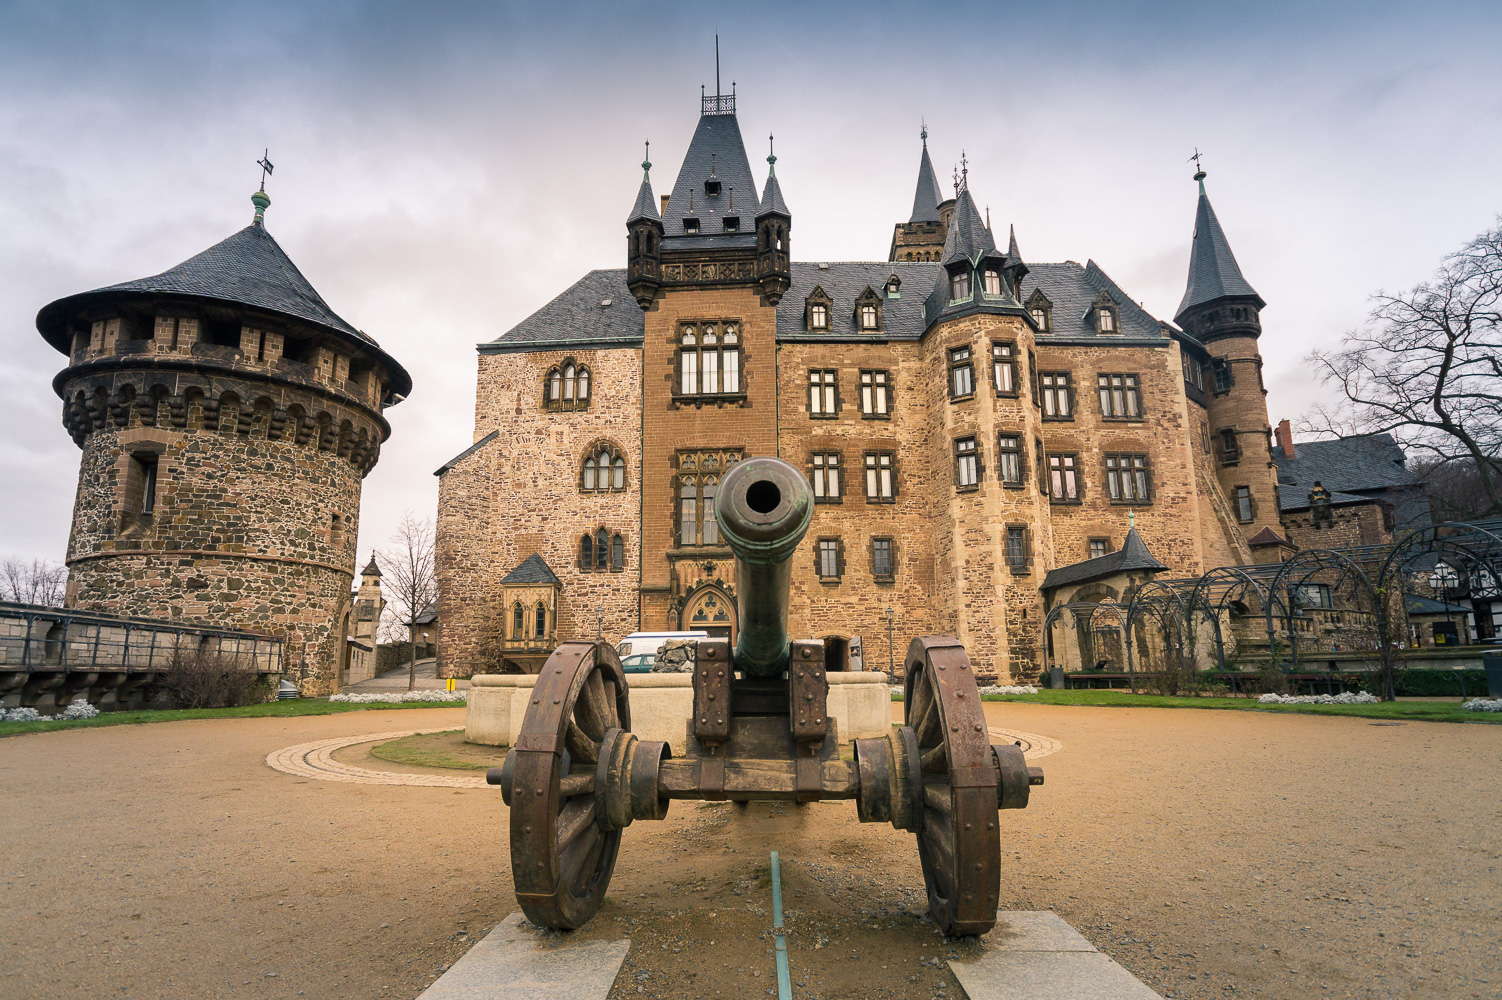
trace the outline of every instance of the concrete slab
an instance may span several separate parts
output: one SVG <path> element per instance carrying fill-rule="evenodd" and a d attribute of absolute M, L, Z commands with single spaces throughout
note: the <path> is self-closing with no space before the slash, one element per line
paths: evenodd
<path fill-rule="evenodd" d="M 505 918 L 420 996 L 420 1000 L 567 1000 L 605 1000 L 629 949 L 630 940 L 582 940 L 566 934 L 550 933 L 524 923 L 521 913 L 515 913 Z"/>
<path fill-rule="evenodd" d="M 978 958 L 948 963 L 969 1000 L 1162 1000 L 1158 995 L 1107 956 L 1098 952 L 1087 940 L 1054 913 L 1043 911 L 1004 911 L 998 914 L 998 926 L 980 940 L 986 951 Z"/>

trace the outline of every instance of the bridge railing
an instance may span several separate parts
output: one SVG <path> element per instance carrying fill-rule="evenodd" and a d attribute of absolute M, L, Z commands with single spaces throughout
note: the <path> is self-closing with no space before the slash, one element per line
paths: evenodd
<path fill-rule="evenodd" d="M 191 655 L 198 652 L 238 660 L 264 674 L 282 673 L 284 639 L 251 631 L 193 626 L 161 620 L 128 617 L 41 606 L 0 602 L 0 672 L 151 672 L 165 670 L 176 654 Z"/>

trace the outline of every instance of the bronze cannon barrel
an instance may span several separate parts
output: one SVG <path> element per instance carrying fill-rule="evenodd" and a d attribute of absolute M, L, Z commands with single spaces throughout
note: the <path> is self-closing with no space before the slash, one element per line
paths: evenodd
<path fill-rule="evenodd" d="M 789 464 L 775 457 L 757 457 L 740 462 L 728 472 L 721 484 L 715 509 L 722 537 L 738 558 L 736 578 L 739 634 L 734 656 L 734 666 L 749 676 L 776 676 L 786 669 L 789 657 L 788 608 L 791 571 L 790 560 L 809 527 L 813 506 L 812 492 L 803 474 Z"/>

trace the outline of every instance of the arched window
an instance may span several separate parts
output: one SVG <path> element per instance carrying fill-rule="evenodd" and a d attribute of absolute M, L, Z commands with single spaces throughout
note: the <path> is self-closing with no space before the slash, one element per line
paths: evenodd
<path fill-rule="evenodd" d="M 624 543 L 621 535 L 618 533 L 613 536 L 611 544 L 611 572 L 621 572 L 624 567 Z"/>
<path fill-rule="evenodd" d="M 678 395 L 720 395 L 741 393 L 738 324 L 731 322 L 707 322 L 702 324 L 688 324 L 682 327 L 680 335 Z"/>
<path fill-rule="evenodd" d="M 595 569 L 602 572 L 607 569 L 607 564 L 609 545 L 609 536 L 605 528 L 600 528 L 597 533 L 595 541 L 596 557 Z"/>
<path fill-rule="evenodd" d="M 523 637 L 524 629 L 524 614 L 522 606 L 519 602 L 515 602 L 513 610 L 513 624 L 512 639 L 519 639 Z"/>
<path fill-rule="evenodd" d="M 579 565 L 581 570 L 587 572 L 592 569 L 594 560 L 593 555 L 593 541 L 591 535 L 587 533 L 582 536 L 580 543 L 579 556 Z"/>
<path fill-rule="evenodd" d="M 578 370 L 577 381 L 577 401 L 581 403 L 587 403 L 589 395 L 589 389 L 590 373 L 588 367 L 580 366 Z"/>
<path fill-rule="evenodd" d="M 562 384 L 560 372 L 555 368 L 550 372 L 548 395 L 549 401 L 555 403 L 561 401 L 561 390 Z"/>
<path fill-rule="evenodd" d="M 562 374 L 563 378 L 563 399 L 565 403 L 574 401 L 576 376 L 574 364 L 568 364 L 564 366 Z"/>
<path fill-rule="evenodd" d="M 579 364 L 572 359 L 567 359 L 548 371 L 545 381 L 544 403 L 546 408 L 557 410 L 580 410 L 589 408 L 590 372 L 587 366 Z"/>
<path fill-rule="evenodd" d="M 580 489 L 585 492 L 619 491 L 626 489 L 626 463 L 624 457 L 612 445 L 602 444 L 591 449 L 584 459 L 580 479 Z"/>
<path fill-rule="evenodd" d="M 544 603 L 540 602 L 536 605 L 535 628 L 535 636 L 544 638 L 547 634 L 547 611 Z"/>

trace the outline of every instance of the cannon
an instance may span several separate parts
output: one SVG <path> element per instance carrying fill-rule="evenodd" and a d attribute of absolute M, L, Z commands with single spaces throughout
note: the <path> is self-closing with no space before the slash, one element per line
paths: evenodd
<path fill-rule="evenodd" d="M 502 766 L 486 773 L 509 807 L 511 859 L 517 900 L 530 922 L 555 929 L 577 929 L 597 912 L 610 881 L 624 829 L 636 820 L 664 819 L 672 799 L 813 801 L 854 798 L 861 822 L 884 822 L 915 834 L 932 917 L 948 935 L 982 934 L 995 924 L 1000 889 L 1000 810 L 1026 807 L 1031 786 L 1043 784 L 1042 770 L 1028 767 L 1019 746 L 991 744 L 973 671 L 963 646 L 954 638 L 927 635 L 913 639 L 905 656 L 905 725 L 880 738 L 855 740 L 851 758 L 841 757 L 835 723 L 826 714 L 827 687 L 822 640 L 791 640 L 788 627 L 790 560 L 810 524 L 814 498 L 802 474 L 780 459 L 759 456 L 737 464 L 722 481 L 716 513 L 722 536 L 737 557 L 738 640 L 734 649 L 723 639 L 698 640 L 693 669 L 693 716 L 686 720 L 686 754 L 674 759 L 667 743 L 641 740 L 631 733 L 628 682 L 612 646 L 602 641 L 561 643 L 540 671 L 520 730 Z"/>

